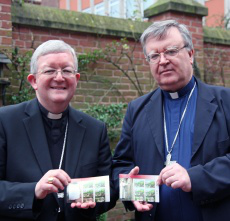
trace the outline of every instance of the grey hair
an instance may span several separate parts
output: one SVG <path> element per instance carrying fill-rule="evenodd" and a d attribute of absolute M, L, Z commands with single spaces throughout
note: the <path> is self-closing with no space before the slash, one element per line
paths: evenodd
<path fill-rule="evenodd" d="M 70 52 L 73 56 L 74 62 L 74 67 L 77 71 L 78 67 L 78 62 L 76 54 L 73 48 L 62 40 L 49 40 L 43 43 L 39 46 L 37 48 L 34 52 L 31 59 L 30 66 L 30 73 L 32 74 L 36 74 L 38 70 L 37 64 L 39 57 L 49 54 L 56 53 Z"/>
<path fill-rule="evenodd" d="M 177 21 L 173 20 L 167 20 L 163 21 L 159 21 L 155 22 L 146 29 L 143 33 L 140 38 L 140 41 L 142 45 L 145 56 L 147 56 L 146 47 L 146 42 L 148 38 L 153 38 L 158 40 L 163 39 L 166 37 L 168 30 L 172 27 L 176 27 L 181 34 L 181 35 L 188 50 L 189 51 L 193 50 L 193 45 L 191 36 L 187 28 L 184 24 L 179 24 Z"/>

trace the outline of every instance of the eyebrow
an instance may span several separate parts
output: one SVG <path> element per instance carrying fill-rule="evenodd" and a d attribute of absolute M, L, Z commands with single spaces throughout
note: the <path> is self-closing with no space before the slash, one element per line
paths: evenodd
<path fill-rule="evenodd" d="M 174 48 L 172 49 L 176 48 L 180 48 L 179 47 L 178 45 L 172 45 L 170 46 L 169 46 L 165 48 L 164 48 L 162 52 L 165 52 L 164 51 Z M 158 53 L 162 53 L 161 52 L 157 52 L 153 50 L 151 51 L 149 51 L 151 52 L 147 54 L 149 55 L 155 53 L 160 54 Z"/>
<path fill-rule="evenodd" d="M 46 63 L 43 67 L 43 69 L 46 68 L 56 69 L 55 65 L 56 67 L 56 64 L 52 63 L 48 65 Z M 74 65 L 68 64 L 64 64 L 61 66 L 64 66 L 60 69 L 68 68 L 71 67 L 69 68 L 74 68 Z"/>
<path fill-rule="evenodd" d="M 177 45 L 173 45 L 168 47 L 164 50 L 167 50 L 173 48 L 179 48 L 179 46 Z"/>

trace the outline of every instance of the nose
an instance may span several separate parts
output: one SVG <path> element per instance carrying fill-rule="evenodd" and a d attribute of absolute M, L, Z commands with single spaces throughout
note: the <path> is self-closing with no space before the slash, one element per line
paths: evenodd
<path fill-rule="evenodd" d="M 159 59 L 159 65 L 163 65 L 168 63 L 170 61 L 165 57 L 164 53 L 160 53 L 160 59 L 159 57 L 160 61 Z"/>
<path fill-rule="evenodd" d="M 64 81 L 64 78 L 63 78 L 61 70 L 57 70 L 56 76 L 53 78 L 57 81 Z"/>

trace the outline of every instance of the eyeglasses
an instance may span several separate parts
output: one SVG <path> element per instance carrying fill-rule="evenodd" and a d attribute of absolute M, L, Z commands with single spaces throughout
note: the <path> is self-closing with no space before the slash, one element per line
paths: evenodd
<path fill-rule="evenodd" d="M 161 53 L 163 53 L 165 58 L 167 59 L 171 59 L 170 58 L 175 56 L 179 53 L 180 49 L 181 51 L 182 49 L 187 47 L 187 45 L 183 46 L 183 47 L 178 49 L 176 48 L 172 48 L 168 49 L 163 52 L 159 53 L 152 53 L 148 55 L 147 56 L 146 60 L 150 63 L 157 63 L 159 62 Z"/>
<path fill-rule="evenodd" d="M 49 76 L 57 76 L 58 72 L 61 72 L 61 75 L 66 78 L 71 77 L 77 73 L 77 70 L 75 70 L 71 68 L 67 68 L 58 70 L 59 69 L 55 69 L 47 68 L 49 69 L 45 69 L 39 72 L 39 73 Z"/>

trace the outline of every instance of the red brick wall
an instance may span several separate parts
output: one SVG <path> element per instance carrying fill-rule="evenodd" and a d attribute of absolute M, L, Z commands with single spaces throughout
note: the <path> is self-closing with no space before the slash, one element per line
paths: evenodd
<path fill-rule="evenodd" d="M 0 48 L 8 48 L 8 46 L 11 46 L 12 42 L 12 30 L 11 13 L 11 0 L 0 0 Z"/>
<path fill-rule="evenodd" d="M 90 0 L 84 0 L 81 2 L 82 6 L 82 10 L 83 10 L 90 7 Z"/>
<path fill-rule="evenodd" d="M 230 54 L 230 48 L 229 46 L 221 45 L 216 45 L 208 43 L 204 44 L 204 74 L 205 80 L 207 83 L 225 86 L 229 87 L 230 85 L 230 58 L 229 60 Z"/>
<path fill-rule="evenodd" d="M 205 19 L 205 22 L 206 26 L 213 27 L 221 26 L 224 27 L 223 18 L 225 15 L 225 7 L 228 7 L 226 6 L 225 5 L 225 0 L 214 0 L 210 1 L 205 1 L 205 5 L 208 9 L 208 15 Z"/>
<path fill-rule="evenodd" d="M 139 95 L 138 94 L 134 87 L 124 75 L 112 65 L 104 61 L 98 61 L 97 64 L 92 65 L 93 70 L 89 73 L 82 72 L 80 81 L 75 95 L 72 101 L 73 106 L 77 108 L 86 108 L 88 103 L 107 103 L 128 102 Z M 121 39 L 108 36 L 98 37 L 98 36 L 91 34 L 51 29 L 29 27 L 18 25 L 14 25 L 13 30 L 13 36 L 12 45 L 21 48 L 21 51 L 33 48 L 35 49 L 41 43 L 50 39 L 61 39 L 73 46 L 77 53 L 80 54 L 98 49 L 103 48 L 108 44 L 115 40 Z M 220 48 L 223 52 L 221 56 L 224 56 L 227 52 L 226 48 L 229 49 L 226 45 L 224 49 L 223 46 L 205 45 L 205 57 L 204 54 L 203 31 L 201 17 L 191 15 L 168 12 L 167 13 L 156 16 L 151 20 L 174 19 L 187 25 L 192 35 L 195 51 L 195 57 L 201 72 L 204 73 L 203 79 L 210 83 L 212 79 L 207 72 L 210 72 L 210 66 L 213 62 L 210 63 L 210 56 L 213 54 L 212 60 L 220 53 L 214 48 Z M 149 67 L 144 57 L 140 44 L 138 43 L 133 54 L 134 58 L 135 68 L 138 74 L 144 94 L 152 89 L 151 75 L 149 71 Z M 226 80 L 222 84 L 228 86 L 230 85 L 227 77 L 217 79 L 221 72 L 215 71 L 215 78 L 218 84 L 221 84 L 221 81 Z M 229 75 L 229 63 L 227 59 L 224 65 L 222 65 L 225 75 Z M 129 68 L 128 61 L 127 59 L 123 59 L 119 66 L 125 69 Z M 133 40 L 129 40 L 129 46 L 134 47 L 135 43 Z M 113 56 L 113 60 L 116 60 L 119 54 Z M 212 71 L 216 68 L 212 67 Z M 220 60 L 223 64 L 223 59 Z M 214 60 L 217 62 L 218 58 Z"/>

